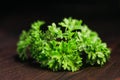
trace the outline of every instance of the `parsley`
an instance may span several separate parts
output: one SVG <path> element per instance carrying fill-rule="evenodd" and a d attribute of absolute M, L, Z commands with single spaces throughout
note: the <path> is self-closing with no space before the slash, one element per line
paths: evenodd
<path fill-rule="evenodd" d="M 104 44 L 96 32 L 89 29 L 87 25 L 83 25 L 81 20 L 74 19 L 70 18 L 64 18 L 63 21 L 58 23 L 59 24 L 52 23 L 52 24 L 48 26 L 48 30 L 45 31 L 41 30 L 42 25 L 46 22 L 40 21 L 39 20 L 33 23 L 28 31 L 23 30 L 20 36 L 19 40 L 17 44 L 17 51 L 20 59 L 24 60 L 29 58 L 26 52 L 26 50 L 29 50 L 30 54 L 30 57 L 35 60 L 35 61 L 41 65 L 41 67 L 45 67 L 50 69 L 54 71 L 62 70 L 66 70 L 74 72 L 75 71 L 79 70 L 83 65 L 88 65 L 86 64 L 93 65 L 97 65 L 95 64 L 102 66 L 109 60 L 110 56 L 110 50 L 107 46 L 105 42 Z"/>

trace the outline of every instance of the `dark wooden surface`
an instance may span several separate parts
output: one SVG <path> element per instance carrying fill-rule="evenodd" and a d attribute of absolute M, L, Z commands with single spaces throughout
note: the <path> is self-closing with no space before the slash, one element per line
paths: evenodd
<path fill-rule="evenodd" d="M 65 71 L 55 72 L 45 69 L 39 68 L 37 65 L 31 64 L 28 62 L 21 62 L 17 59 L 16 44 L 18 40 L 18 36 L 16 36 L 9 34 L 10 33 L 4 30 L 5 29 L 0 29 L 0 80 L 120 80 L 120 38 L 119 36 L 115 37 L 108 37 L 103 39 L 108 43 L 108 45 L 112 50 L 111 57 L 109 61 L 102 67 L 88 67 L 80 70 L 76 72 L 71 72 Z"/>

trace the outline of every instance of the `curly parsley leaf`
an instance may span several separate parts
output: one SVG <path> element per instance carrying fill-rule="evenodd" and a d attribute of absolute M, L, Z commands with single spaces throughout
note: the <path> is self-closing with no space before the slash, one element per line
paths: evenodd
<path fill-rule="evenodd" d="M 107 44 L 103 42 L 102 41 L 98 35 L 97 32 L 93 31 L 90 29 L 89 29 L 87 25 L 82 25 L 82 20 L 72 19 L 71 17 L 69 18 L 64 18 L 63 21 L 58 23 L 58 25 L 54 23 L 48 26 L 48 30 L 44 31 L 41 30 L 42 25 L 46 22 L 41 21 L 37 21 L 32 24 L 30 29 L 28 30 L 30 31 L 25 31 L 23 30 L 20 36 L 19 40 L 17 44 L 17 51 L 20 58 L 20 59 L 24 60 L 28 58 L 29 58 L 26 51 L 29 50 L 30 54 L 30 57 L 34 59 L 35 61 L 41 65 L 41 67 L 45 67 L 50 69 L 54 71 L 65 70 L 71 71 L 73 72 L 78 70 L 84 65 L 90 64 L 91 65 L 97 65 L 95 64 L 102 66 L 109 60 L 111 51 L 110 50 L 107 46 Z M 65 27 L 63 31 L 61 27 Z"/>

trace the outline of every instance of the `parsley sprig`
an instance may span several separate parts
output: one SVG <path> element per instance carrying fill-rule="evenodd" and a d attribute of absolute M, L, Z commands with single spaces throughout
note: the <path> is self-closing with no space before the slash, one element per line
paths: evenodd
<path fill-rule="evenodd" d="M 74 19 L 70 18 L 64 18 L 63 21 L 58 23 L 59 24 L 52 23 L 52 24 L 48 26 L 48 30 L 45 31 L 41 30 L 42 25 L 46 22 L 40 21 L 39 20 L 33 23 L 28 31 L 23 30 L 20 36 L 19 40 L 17 44 L 17 51 L 20 59 L 23 60 L 28 59 L 29 57 L 26 52 L 26 50 L 29 50 L 30 54 L 30 57 L 34 59 L 35 61 L 41 65 L 41 67 L 45 67 L 50 69 L 54 71 L 62 70 L 66 70 L 74 72 L 75 71 L 79 70 L 83 65 L 88 65 L 86 64 L 93 65 L 97 65 L 95 64 L 102 66 L 109 60 L 110 56 L 110 49 L 108 48 L 106 43 L 102 42 L 102 41 L 96 32 L 89 29 L 87 25 L 83 25 L 81 20 Z"/>

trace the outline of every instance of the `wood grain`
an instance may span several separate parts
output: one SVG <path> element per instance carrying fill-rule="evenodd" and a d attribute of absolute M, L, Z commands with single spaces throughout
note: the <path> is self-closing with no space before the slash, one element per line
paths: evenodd
<path fill-rule="evenodd" d="M 116 37 L 111 39 L 110 38 L 106 38 L 105 41 L 107 41 L 108 44 L 112 51 L 111 57 L 109 61 L 102 67 L 88 67 L 80 70 L 76 72 L 72 72 L 64 71 L 54 72 L 50 70 L 46 69 L 43 69 L 38 66 L 40 65 L 30 63 L 29 61 L 23 62 L 22 62 L 17 58 L 16 45 L 18 38 L 14 36 L 10 36 L 10 35 L 6 33 L 0 32 L 0 80 L 120 80 L 120 37 Z"/>

